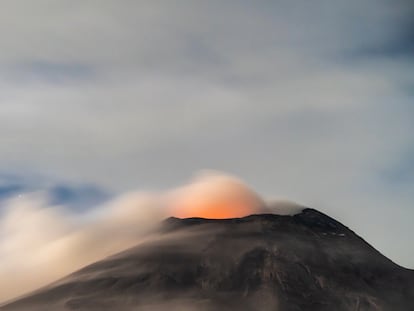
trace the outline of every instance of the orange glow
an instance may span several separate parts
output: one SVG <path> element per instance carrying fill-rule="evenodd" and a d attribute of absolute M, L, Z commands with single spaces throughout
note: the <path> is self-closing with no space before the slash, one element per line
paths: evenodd
<path fill-rule="evenodd" d="M 177 217 L 182 218 L 197 217 L 213 219 L 219 219 L 234 218 L 246 216 L 256 212 L 249 206 L 238 206 L 234 204 L 217 203 L 213 204 L 208 204 L 201 202 L 195 202 L 195 205 L 184 206 L 174 209 L 174 216 Z"/>
<path fill-rule="evenodd" d="M 251 214 L 260 213 L 260 209 L 262 205 L 260 200 L 257 195 L 240 182 L 230 177 L 218 176 L 211 176 L 200 179 L 189 185 L 175 191 L 171 195 L 169 199 L 172 216 L 182 218 L 197 217 L 215 219 L 219 219 L 243 217 Z"/>

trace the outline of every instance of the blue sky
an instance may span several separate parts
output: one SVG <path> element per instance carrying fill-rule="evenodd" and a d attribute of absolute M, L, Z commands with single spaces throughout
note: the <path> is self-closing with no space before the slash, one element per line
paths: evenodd
<path fill-rule="evenodd" d="M 120 1 L 108 0 L 34 1 L 4 1 L 0 16 L 0 171 L 9 177 L 1 178 L 0 197 L 27 191 L 56 189 L 55 185 L 67 188 L 65 205 L 88 206 L 80 197 L 94 197 L 97 203 L 104 198 L 132 190 L 164 189 L 181 184 L 200 169 L 215 169 L 239 176 L 266 198 L 287 198 L 324 211 L 342 221 L 396 262 L 414 268 L 412 241 L 414 212 L 414 104 L 414 5 L 409 1 L 362 0 L 338 1 L 225 1 Z"/>

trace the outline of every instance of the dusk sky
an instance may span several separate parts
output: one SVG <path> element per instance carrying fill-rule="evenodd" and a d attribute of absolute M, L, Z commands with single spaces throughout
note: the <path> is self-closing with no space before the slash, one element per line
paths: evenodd
<path fill-rule="evenodd" d="M 410 0 L 330 0 L 224 1 L 36 0 L 3 0 L 0 12 L 0 208 L 0 264 L 7 248 L 1 220 L 10 210 L 10 198 L 45 192 L 49 199 L 44 207 L 61 206 L 74 213 L 85 213 L 111 199 L 132 191 L 162 191 L 185 183 L 200 170 L 211 169 L 239 177 L 266 199 L 288 199 L 322 211 L 344 223 L 392 260 L 406 267 L 414 268 L 414 33 L 414 3 Z"/>

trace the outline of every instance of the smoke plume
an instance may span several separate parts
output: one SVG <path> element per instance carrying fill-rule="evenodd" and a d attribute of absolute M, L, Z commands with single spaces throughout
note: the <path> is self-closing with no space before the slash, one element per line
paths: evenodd
<path fill-rule="evenodd" d="M 47 284 L 86 265 L 139 243 L 153 227 L 163 219 L 170 216 L 183 217 L 226 218 L 240 217 L 269 211 L 262 199 L 239 180 L 231 176 L 209 173 L 197 177 L 194 182 L 179 188 L 159 193 L 149 193 L 137 192 L 124 194 L 80 216 L 70 212 L 63 206 L 52 206 L 48 204 L 47 195 L 43 193 L 32 193 L 18 196 L 6 202 L 4 212 L 0 220 L 0 301 L 8 300 Z"/>

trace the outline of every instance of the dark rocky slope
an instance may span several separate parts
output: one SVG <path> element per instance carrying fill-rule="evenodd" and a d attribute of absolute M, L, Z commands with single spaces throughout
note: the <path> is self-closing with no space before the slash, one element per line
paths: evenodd
<path fill-rule="evenodd" d="M 160 232 L 136 247 L 86 267 L 59 281 L 28 296 L 0 308 L 1 311 L 94 310 L 156 310 L 218 310 L 343 311 L 375 311 L 379 310 L 406 311 L 414 310 L 414 272 L 394 264 L 346 227 L 333 219 L 313 209 L 306 209 L 299 214 L 292 216 L 266 215 L 254 215 L 239 219 L 211 220 L 194 218 L 188 219 L 170 218 L 163 223 Z"/>

